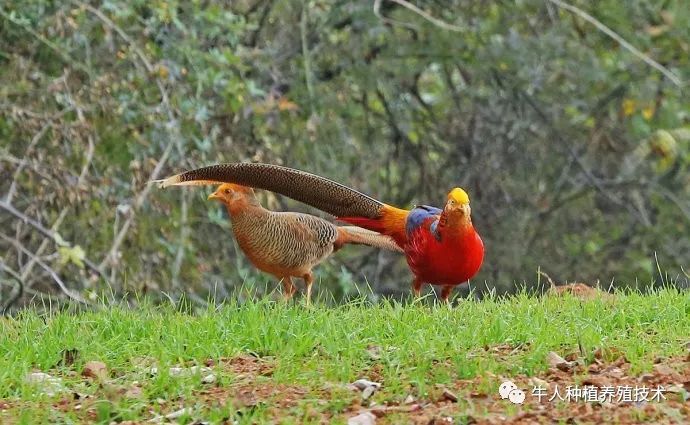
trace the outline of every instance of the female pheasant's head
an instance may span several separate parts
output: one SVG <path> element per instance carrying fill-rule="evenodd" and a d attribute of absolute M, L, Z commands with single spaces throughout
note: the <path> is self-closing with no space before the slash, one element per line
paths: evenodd
<path fill-rule="evenodd" d="M 468 194 L 463 189 L 456 187 L 449 192 L 445 206 L 443 210 L 443 215 L 450 226 L 456 226 L 464 224 L 471 224 L 471 209 Z"/>
<path fill-rule="evenodd" d="M 226 183 L 220 185 L 216 190 L 216 191 L 210 194 L 207 199 L 211 200 L 215 199 L 229 206 L 241 201 L 254 198 L 254 193 L 252 188 L 247 187 L 235 184 Z"/>

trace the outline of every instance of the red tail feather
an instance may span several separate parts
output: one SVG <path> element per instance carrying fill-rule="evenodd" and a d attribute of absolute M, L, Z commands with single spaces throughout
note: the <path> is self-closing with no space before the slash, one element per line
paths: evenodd
<path fill-rule="evenodd" d="M 374 219 L 367 218 L 361 217 L 339 217 L 338 220 L 360 227 L 380 233 L 387 233 L 383 222 L 380 218 Z"/>
<path fill-rule="evenodd" d="M 380 217 L 376 218 L 356 217 L 338 217 L 338 220 L 370 230 L 383 234 L 391 236 L 401 248 L 404 248 L 407 241 L 407 237 L 405 229 L 406 220 L 409 211 L 390 206 L 391 205 L 385 205 L 381 208 Z"/>

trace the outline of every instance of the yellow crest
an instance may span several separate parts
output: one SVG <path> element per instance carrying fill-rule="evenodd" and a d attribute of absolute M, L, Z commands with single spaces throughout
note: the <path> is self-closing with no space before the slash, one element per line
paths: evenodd
<path fill-rule="evenodd" d="M 448 196 L 448 200 L 452 200 L 457 204 L 469 204 L 469 197 L 467 193 L 462 189 L 458 187 L 456 187 L 449 192 Z"/>

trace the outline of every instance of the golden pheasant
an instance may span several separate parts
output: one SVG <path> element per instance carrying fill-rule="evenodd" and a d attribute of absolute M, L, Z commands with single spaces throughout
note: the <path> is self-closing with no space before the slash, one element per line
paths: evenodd
<path fill-rule="evenodd" d="M 419 295 L 422 285 L 428 283 L 442 286 L 441 298 L 446 301 L 454 287 L 467 281 L 477 273 L 483 261 L 484 249 L 482 240 L 472 225 L 469 197 L 462 188 L 454 188 L 449 192 L 443 209 L 427 206 L 417 206 L 411 210 L 400 209 L 384 203 L 341 184 L 320 176 L 286 167 L 257 163 L 229 163 L 200 168 L 176 175 L 160 181 L 162 187 L 174 185 L 201 185 L 228 182 L 254 187 L 282 194 L 333 215 L 340 220 L 392 237 L 405 253 L 407 261 L 414 275 L 413 288 L 415 295 Z"/>
<path fill-rule="evenodd" d="M 337 226 L 321 218 L 307 214 L 291 212 L 273 212 L 262 207 L 251 188 L 234 184 L 222 184 L 207 199 L 216 199 L 225 205 L 229 214 L 234 235 L 241 249 L 255 267 L 274 276 L 282 282 L 286 299 L 291 298 L 296 290 L 292 281 L 293 277 L 304 279 L 306 286 L 306 300 L 310 303 L 313 278 L 311 269 L 346 244 L 360 244 L 397 251 L 402 251 L 390 237 L 354 226 Z"/>

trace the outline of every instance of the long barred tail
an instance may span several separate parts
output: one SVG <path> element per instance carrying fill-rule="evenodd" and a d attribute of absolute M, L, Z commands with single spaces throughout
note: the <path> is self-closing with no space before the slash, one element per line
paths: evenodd
<path fill-rule="evenodd" d="M 376 232 L 355 226 L 339 226 L 338 231 L 339 235 L 338 239 L 341 245 L 346 243 L 355 244 L 360 244 L 403 253 L 403 250 L 396 242 L 393 238 L 387 235 L 383 235 Z"/>
<path fill-rule="evenodd" d="M 195 169 L 161 180 L 157 181 L 162 188 L 176 185 L 207 185 L 225 183 L 232 183 L 266 190 L 286 196 L 306 204 L 337 217 L 358 217 L 372 219 L 377 219 L 381 217 L 382 211 L 387 205 L 369 196 L 329 179 L 310 173 L 286 167 L 261 163 L 227 163 Z"/>

